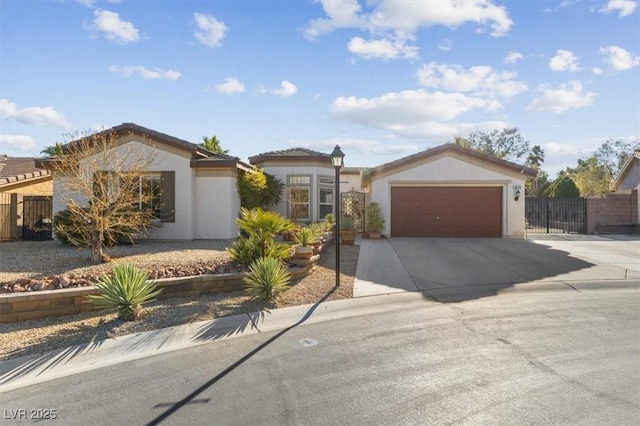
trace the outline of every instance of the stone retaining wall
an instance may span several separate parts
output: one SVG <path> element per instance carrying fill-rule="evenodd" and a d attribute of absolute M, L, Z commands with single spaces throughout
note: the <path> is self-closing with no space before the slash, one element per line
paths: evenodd
<path fill-rule="evenodd" d="M 85 302 L 85 296 L 98 293 L 95 286 L 88 287 L 7 294 L 0 295 L 0 323 L 6 323 L 74 314 L 96 310 L 93 305 Z M 225 274 L 203 275 L 155 280 L 156 285 L 163 289 L 158 299 L 219 294 L 244 290 L 243 274 L 234 273 Z M 290 267 L 290 272 L 294 281 L 307 275 L 312 271 L 315 264 L 302 267 Z"/>

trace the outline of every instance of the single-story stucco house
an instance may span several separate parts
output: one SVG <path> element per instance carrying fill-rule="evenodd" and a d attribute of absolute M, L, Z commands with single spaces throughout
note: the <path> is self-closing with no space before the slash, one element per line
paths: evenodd
<path fill-rule="evenodd" d="M 612 182 L 611 185 L 611 190 L 618 193 L 635 190 L 640 193 L 640 150 L 635 150 L 628 158 L 621 168 L 620 172 Z M 638 212 L 638 217 L 635 218 L 635 223 L 640 223 L 640 197 L 637 197 L 638 201 L 638 208 L 634 211 Z"/>
<path fill-rule="evenodd" d="M 386 223 L 383 233 L 390 236 L 491 237 L 523 237 L 525 233 L 524 206 L 524 182 L 536 175 L 535 170 L 452 144 L 446 144 L 369 169 L 344 167 L 340 172 L 340 194 L 362 194 L 362 212 L 365 204 L 374 201 L 380 204 Z M 343 199 L 335 194 L 335 172 L 328 154 L 304 148 L 296 148 L 262 153 L 249 158 L 250 165 L 228 155 L 215 154 L 195 144 L 130 123 L 126 123 L 104 131 L 117 134 L 118 149 L 133 143 L 138 149 L 155 151 L 155 158 L 148 178 L 161 186 L 161 218 L 148 238 L 165 239 L 201 239 L 232 238 L 237 236 L 236 219 L 241 209 L 236 184 L 240 171 L 250 172 L 254 166 L 279 179 L 285 185 L 282 200 L 274 209 L 282 215 L 303 223 L 318 221 L 333 212 L 336 200 Z M 56 183 L 60 178 L 54 172 L 54 213 L 65 208 L 64 199 L 55 194 L 61 189 Z"/>

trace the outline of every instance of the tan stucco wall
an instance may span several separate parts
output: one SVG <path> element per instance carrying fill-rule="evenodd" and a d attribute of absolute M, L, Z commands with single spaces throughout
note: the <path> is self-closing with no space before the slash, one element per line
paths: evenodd
<path fill-rule="evenodd" d="M 13 183 L 14 184 L 8 184 L 0 187 L 0 193 L 18 193 L 23 195 L 38 196 L 49 196 L 53 194 L 53 181 L 51 176 L 48 177 Z"/>

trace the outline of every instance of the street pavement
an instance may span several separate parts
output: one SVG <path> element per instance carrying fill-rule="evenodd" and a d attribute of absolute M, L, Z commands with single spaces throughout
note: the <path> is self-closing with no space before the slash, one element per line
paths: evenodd
<path fill-rule="evenodd" d="M 455 303 L 435 303 L 416 292 L 362 298 L 319 306 L 306 322 L 277 330 L 246 334 L 242 338 L 218 340 L 181 350 L 142 358 L 2 393 L 5 416 L 25 412 L 28 420 L 3 419 L 6 424 L 31 423 L 29 415 L 55 410 L 56 422 L 67 425 L 122 424 L 318 425 L 337 424 L 533 424 L 636 425 L 640 416 L 640 336 L 636 329 L 640 320 L 639 293 L 633 289 L 512 292 Z M 371 300 L 387 301 L 338 320 L 312 321 L 316 315 L 337 305 L 351 312 Z M 284 319 L 276 328 L 290 324 Z"/>
<path fill-rule="evenodd" d="M 640 293 L 640 267 L 636 254 L 640 249 L 640 240 L 634 237 L 606 238 L 581 236 L 581 239 L 506 240 L 502 239 L 415 239 L 359 240 L 361 247 L 354 287 L 354 299 L 240 315 L 94 342 L 45 354 L 0 362 L 0 391 L 4 392 L 64 377 L 114 365 L 235 337 L 256 335 L 298 326 L 405 310 L 408 304 L 415 302 L 426 305 L 480 300 L 484 298 L 526 292 L 542 292 L 550 299 L 555 297 L 552 292 L 597 292 L 604 289 L 625 291 L 634 296 Z"/>

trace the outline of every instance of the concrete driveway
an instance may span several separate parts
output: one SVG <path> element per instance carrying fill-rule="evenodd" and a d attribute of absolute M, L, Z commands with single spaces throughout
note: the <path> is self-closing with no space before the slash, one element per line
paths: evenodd
<path fill-rule="evenodd" d="M 603 237 L 578 235 L 561 237 L 549 236 L 535 236 L 527 239 L 395 238 L 384 240 L 360 240 L 361 250 L 354 286 L 355 297 L 404 291 L 421 291 L 427 296 L 440 301 L 457 301 L 493 295 L 500 291 L 512 288 L 522 289 L 584 286 L 610 281 L 640 280 L 640 236 Z"/>

